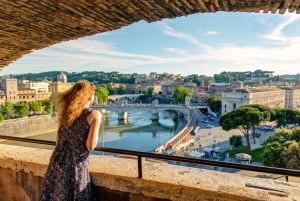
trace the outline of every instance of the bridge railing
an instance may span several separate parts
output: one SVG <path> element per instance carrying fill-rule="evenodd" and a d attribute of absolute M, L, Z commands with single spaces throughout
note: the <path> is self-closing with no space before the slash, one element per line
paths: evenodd
<path fill-rule="evenodd" d="M 96 147 L 95 151 L 106 152 L 118 154 L 135 156 L 137 157 L 138 173 L 138 178 L 142 178 L 143 174 L 142 158 L 152 158 L 162 160 L 172 161 L 185 162 L 204 165 L 215 166 L 227 168 L 232 168 L 236 169 L 254 171 L 258 172 L 262 172 L 276 174 L 287 176 L 293 176 L 300 177 L 300 170 L 289 169 L 279 168 L 260 166 L 240 164 L 220 161 L 208 160 L 203 159 L 191 158 L 179 156 L 174 156 L 161 154 L 144 152 L 127 150 L 110 148 L 102 147 Z M 10 136 L 0 135 L 0 139 L 9 140 L 41 144 L 50 145 L 55 145 L 55 142 L 51 141 L 23 138 Z"/>

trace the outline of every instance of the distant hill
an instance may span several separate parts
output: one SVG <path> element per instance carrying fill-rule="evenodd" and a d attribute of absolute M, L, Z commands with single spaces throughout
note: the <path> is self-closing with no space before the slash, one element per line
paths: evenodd
<path fill-rule="evenodd" d="M 130 74 L 123 74 L 116 72 L 111 72 L 107 73 L 100 71 L 101 72 L 93 71 L 88 71 L 77 73 L 73 72 L 69 73 L 64 71 L 64 72 L 67 77 L 68 82 L 76 82 L 79 80 L 83 80 L 81 79 L 87 80 L 96 84 L 104 84 L 112 82 L 121 83 L 129 83 L 133 84 L 134 83 L 134 79 L 132 75 Z M 41 81 L 46 79 L 54 82 L 57 81 L 57 76 L 62 72 L 60 71 L 48 71 L 50 72 L 33 73 L 19 74 L 15 74 L 17 75 L 11 74 L 10 77 L 11 77 L 19 79 L 37 81 Z"/>

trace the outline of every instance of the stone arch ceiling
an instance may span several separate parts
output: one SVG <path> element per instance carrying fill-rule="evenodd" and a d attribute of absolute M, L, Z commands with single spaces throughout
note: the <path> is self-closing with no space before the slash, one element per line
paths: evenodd
<path fill-rule="evenodd" d="M 18 59 L 34 50 L 41 49 L 61 42 L 80 38 L 103 32 L 114 30 L 141 20 L 152 22 L 161 20 L 165 18 L 173 18 L 196 13 L 204 13 L 221 11 L 230 12 L 259 12 L 277 14 L 283 14 L 286 12 L 300 13 L 300 0 L 0 0 L 0 69 L 1 69 Z"/>

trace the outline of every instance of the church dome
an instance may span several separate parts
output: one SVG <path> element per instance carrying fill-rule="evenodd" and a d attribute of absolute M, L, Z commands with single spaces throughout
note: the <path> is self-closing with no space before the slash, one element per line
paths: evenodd
<path fill-rule="evenodd" d="M 57 82 L 62 82 L 67 83 L 67 78 L 65 74 L 64 74 L 62 70 L 61 72 L 57 77 Z"/>

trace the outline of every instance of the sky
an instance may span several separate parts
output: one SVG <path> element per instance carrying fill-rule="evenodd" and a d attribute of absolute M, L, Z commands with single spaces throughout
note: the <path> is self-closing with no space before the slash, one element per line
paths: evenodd
<path fill-rule="evenodd" d="M 274 71 L 274 74 L 296 74 L 300 72 L 300 15 L 287 13 L 283 15 L 277 14 L 226 12 L 197 14 L 171 19 L 166 19 L 156 22 L 148 23 L 144 21 L 140 21 L 120 29 L 57 44 L 50 47 L 32 52 L 11 64 L 0 71 L 0 75 L 44 72 L 49 71 L 65 71 L 69 72 L 98 71 L 110 72 L 115 71 L 122 73 L 148 73 L 152 72 L 163 73 L 169 73 L 185 75 L 195 74 L 211 76 L 224 71 L 253 71 L 258 69 Z"/>

